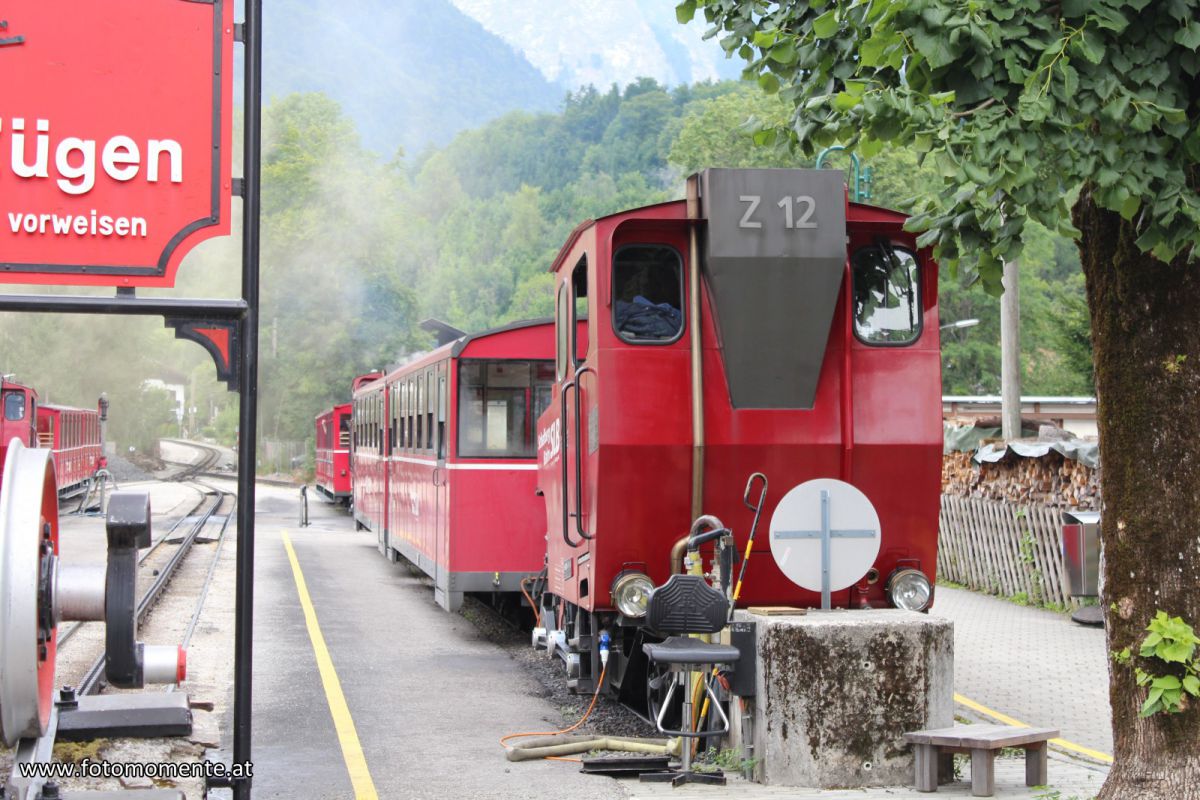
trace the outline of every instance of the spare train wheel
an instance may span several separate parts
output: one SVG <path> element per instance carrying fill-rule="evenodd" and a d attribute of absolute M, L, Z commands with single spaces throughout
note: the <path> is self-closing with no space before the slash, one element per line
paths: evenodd
<path fill-rule="evenodd" d="M 56 576 L 59 526 L 56 481 L 49 450 L 26 448 L 15 437 L 8 446 L 0 492 L 0 740 L 10 746 L 23 737 L 36 737 L 44 734 L 49 722 L 55 684 L 56 618 L 52 604 Z"/>

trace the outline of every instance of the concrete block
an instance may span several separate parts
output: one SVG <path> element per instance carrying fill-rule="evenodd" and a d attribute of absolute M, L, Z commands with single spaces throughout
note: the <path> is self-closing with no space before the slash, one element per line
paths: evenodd
<path fill-rule="evenodd" d="M 918 613 L 892 609 L 815 611 L 796 616 L 757 616 L 739 610 L 736 619 L 755 623 L 758 651 L 757 696 L 748 700 L 745 721 L 739 713 L 735 727 L 744 743 L 754 743 L 748 754 L 760 760 L 756 777 L 766 784 L 826 788 L 912 785 L 915 767 L 914 754 L 902 737 L 905 732 L 953 725 L 953 627 L 950 621 Z"/>

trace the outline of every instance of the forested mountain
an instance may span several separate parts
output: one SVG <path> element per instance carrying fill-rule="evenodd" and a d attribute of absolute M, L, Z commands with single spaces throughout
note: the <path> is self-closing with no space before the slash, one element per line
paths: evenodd
<path fill-rule="evenodd" d="M 776 98 L 732 81 L 666 88 L 645 78 L 618 90 L 583 89 L 569 95 L 556 113 L 513 112 L 455 137 L 446 147 L 403 157 L 382 157 L 366 146 L 348 112 L 324 93 L 289 94 L 272 102 L 265 112 L 259 433 L 270 439 L 309 439 L 313 416 L 326 406 L 347 399 L 354 375 L 393 364 L 433 343 L 417 322 L 432 315 L 468 331 L 551 313 L 550 262 L 572 228 L 585 218 L 681 196 L 684 175 L 706 166 L 804 166 L 787 153 L 754 144 L 748 119 L 774 119 L 785 113 Z M 203 421 L 211 407 L 226 407 L 217 431 L 231 437 L 236 399 L 214 383 L 208 357 L 192 343 L 178 343 L 149 320 L 121 321 L 119 337 L 128 347 L 117 353 L 105 350 L 93 332 L 109 323 L 46 320 L 26 329 L 29 320 L 0 319 L 4 370 L 51 392 L 59 402 L 91 403 L 97 390 L 133 386 L 167 368 L 187 375 Z M 1022 259 L 1022 338 L 1025 393 L 1090 393 L 1091 365 L 1078 256 L 1071 242 L 1031 225 Z M 979 327 L 945 332 L 943 389 L 950 395 L 999 392 L 998 303 L 963 276 L 941 279 L 942 320 L 980 318 Z M 191 296 L 227 296 L 238 284 L 237 239 L 207 243 L 181 267 L 181 289 Z M 886 151 L 870 160 L 876 174 L 874 202 L 904 209 L 932 180 L 911 151 Z M 127 408 L 131 414 L 136 392 L 129 388 Z M 68 358 L 46 359 L 45 353 L 73 354 Z"/>
<path fill-rule="evenodd" d="M 457 131 L 477 126 L 512 109 L 555 109 L 567 89 L 548 80 L 513 48 L 446 0 L 278 0 L 264 5 L 264 91 L 268 97 L 282 97 L 295 92 L 324 92 L 337 101 L 356 125 L 367 146 L 390 158 L 400 146 L 412 152 L 429 144 L 444 144 Z"/>

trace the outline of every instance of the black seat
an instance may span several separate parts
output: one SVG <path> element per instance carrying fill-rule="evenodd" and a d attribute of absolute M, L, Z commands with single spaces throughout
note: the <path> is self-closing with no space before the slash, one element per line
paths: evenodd
<path fill-rule="evenodd" d="M 671 664 L 708 665 L 726 663 L 737 661 L 740 655 L 738 648 L 730 645 L 708 643 L 698 638 L 677 636 L 660 643 L 643 644 L 643 650 L 651 662 Z"/>
<path fill-rule="evenodd" d="M 701 576 L 676 574 L 651 594 L 647 615 L 647 625 L 653 632 L 669 635 L 663 642 L 643 644 L 642 649 L 650 662 L 668 666 L 673 673 L 672 680 L 655 721 L 659 731 L 681 737 L 681 765 L 677 771 L 642 774 L 642 780 L 669 781 L 676 785 L 687 782 L 725 784 L 725 779 L 722 773 L 698 773 L 691 770 L 691 739 L 725 733 L 730 729 L 728 719 L 707 677 L 701 681 L 707 697 L 724 723 L 723 730 L 702 732 L 692 730 L 691 696 L 692 672 L 704 671 L 716 665 L 736 662 L 741 654 L 737 647 L 709 642 L 690 634 L 714 634 L 724 629 L 728 620 L 729 602 L 725 594 L 711 586 Z M 673 696 L 680 688 L 683 698 L 683 731 L 665 728 L 663 721 Z"/>

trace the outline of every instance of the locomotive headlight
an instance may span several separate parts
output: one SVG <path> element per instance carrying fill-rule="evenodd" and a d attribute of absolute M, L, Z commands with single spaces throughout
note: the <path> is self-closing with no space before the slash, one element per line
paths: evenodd
<path fill-rule="evenodd" d="M 613 584 L 611 592 L 614 603 L 623 616 L 634 618 L 644 617 L 647 612 L 650 594 L 654 588 L 654 584 L 648 576 L 640 572 L 626 571 L 617 576 Z"/>
<path fill-rule="evenodd" d="M 924 611 L 930 604 L 932 597 L 932 588 L 929 580 L 926 575 L 916 568 L 902 568 L 892 573 L 888 580 L 887 591 L 892 603 L 896 608 L 914 611 Z"/>

